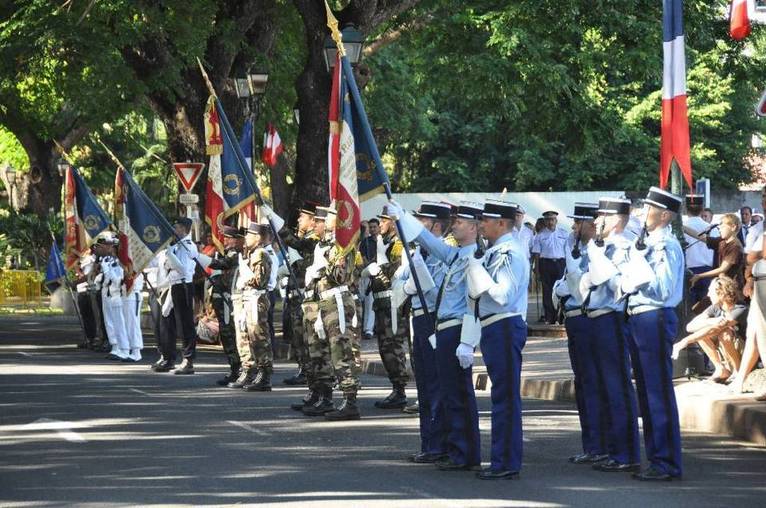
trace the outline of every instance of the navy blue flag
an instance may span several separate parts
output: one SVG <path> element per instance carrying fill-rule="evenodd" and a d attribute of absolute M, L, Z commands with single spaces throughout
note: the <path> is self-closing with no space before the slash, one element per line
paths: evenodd
<path fill-rule="evenodd" d="M 77 213 L 86 232 L 91 241 L 99 234 L 108 228 L 112 223 L 108 215 L 102 208 L 78 171 L 72 167 L 72 173 L 75 183 L 75 189 Z"/>
<path fill-rule="evenodd" d="M 66 270 L 61 253 L 54 238 L 52 243 L 49 257 L 46 269 L 45 280 L 46 287 L 52 292 L 57 285 L 61 284 L 66 277 Z"/>

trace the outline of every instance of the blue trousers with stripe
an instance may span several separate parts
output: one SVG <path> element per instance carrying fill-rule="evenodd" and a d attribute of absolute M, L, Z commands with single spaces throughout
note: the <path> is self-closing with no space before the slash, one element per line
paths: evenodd
<path fill-rule="evenodd" d="M 446 435 L 446 450 L 453 463 L 474 466 L 481 464 L 481 454 L 477 404 L 472 379 L 472 368 L 462 369 L 455 354 L 460 341 L 461 326 L 455 326 L 437 332 L 436 364 L 440 388 L 439 393 L 443 404 Z"/>
<path fill-rule="evenodd" d="M 673 308 L 665 308 L 635 315 L 629 318 L 630 333 L 630 350 L 638 393 L 638 399 L 642 415 L 645 450 L 648 461 L 657 468 L 672 476 L 682 476 L 681 442 L 679 418 L 672 378 L 672 362 L 671 357 L 672 347 L 678 328 L 678 320 Z"/>
<path fill-rule="evenodd" d="M 412 317 L 411 325 L 413 337 L 413 345 L 412 358 L 416 375 L 416 384 L 419 406 L 419 416 L 421 447 L 421 453 L 440 454 L 446 453 L 446 449 L 443 407 L 439 393 L 439 381 L 436 362 L 436 352 L 429 342 L 428 337 L 433 331 L 433 324 L 426 315 Z"/>
<path fill-rule="evenodd" d="M 492 408 L 491 419 L 491 459 L 490 463 L 492 471 L 519 471 L 521 467 L 523 447 L 522 424 L 522 412 L 520 390 L 520 380 L 522 357 L 521 353 L 527 339 L 527 324 L 519 315 L 501 320 L 482 328 L 481 345 L 482 355 L 492 384 L 491 393 Z"/>
<path fill-rule="evenodd" d="M 638 412 L 635 391 L 631 380 L 630 361 L 628 350 L 627 328 L 622 313 L 612 312 L 595 318 L 589 318 L 592 337 L 592 353 L 594 358 L 601 402 L 607 417 L 608 454 L 610 458 L 622 464 L 640 464 L 640 447 L 638 425 Z"/>
<path fill-rule="evenodd" d="M 600 392 L 600 386 L 597 373 L 593 346 L 595 341 L 592 335 L 591 320 L 587 317 L 583 315 L 565 318 L 565 324 L 568 340 L 568 349 L 572 368 L 574 375 L 575 395 L 581 429 L 582 448 L 584 453 L 589 454 L 602 455 L 607 453 L 606 436 L 606 413 L 602 407 Z"/>

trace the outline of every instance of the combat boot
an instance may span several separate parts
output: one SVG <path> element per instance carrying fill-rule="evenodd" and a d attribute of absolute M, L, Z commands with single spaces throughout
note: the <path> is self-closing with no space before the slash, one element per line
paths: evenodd
<path fill-rule="evenodd" d="M 184 358 L 180 366 L 173 371 L 173 375 L 189 375 L 194 374 L 193 364 L 192 360 L 188 358 Z"/>
<path fill-rule="evenodd" d="M 330 421 L 335 421 L 356 420 L 360 419 L 360 413 L 356 401 L 356 394 L 347 394 L 339 406 L 335 409 L 325 414 L 325 418 Z"/>
<path fill-rule="evenodd" d="M 259 370 L 254 380 L 249 384 L 243 385 L 243 390 L 248 392 L 253 391 L 267 392 L 272 390 L 272 387 L 270 379 L 271 375 L 263 370 Z"/>
<path fill-rule="evenodd" d="M 315 404 L 303 408 L 303 413 L 308 416 L 322 416 L 325 414 L 335 410 L 332 400 L 332 389 L 323 388 L 321 392 L 318 400 Z"/>
<path fill-rule="evenodd" d="M 226 386 L 230 383 L 235 382 L 239 376 L 239 370 L 232 369 L 227 375 L 220 379 L 215 382 L 219 386 Z"/>
<path fill-rule="evenodd" d="M 298 411 L 303 411 L 304 408 L 311 406 L 316 403 L 319 399 L 319 395 L 315 390 L 310 390 L 308 394 L 304 397 L 300 403 L 291 404 L 291 409 Z"/>
<path fill-rule="evenodd" d="M 381 401 L 375 402 L 375 407 L 382 409 L 399 409 L 404 408 L 407 404 L 407 399 L 404 386 L 396 385 L 387 397 Z"/>
<path fill-rule="evenodd" d="M 251 383 L 254 376 L 254 372 L 249 371 L 245 370 L 242 370 L 238 378 L 232 382 L 229 382 L 227 385 L 228 388 L 239 389 L 246 385 Z"/>
<path fill-rule="evenodd" d="M 295 375 L 289 378 L 284 379 L 283 383 L 287 385 L 293 386 L 306 385 L 307 381 L 306 376 L 302 368 L 295 374 Z"/>

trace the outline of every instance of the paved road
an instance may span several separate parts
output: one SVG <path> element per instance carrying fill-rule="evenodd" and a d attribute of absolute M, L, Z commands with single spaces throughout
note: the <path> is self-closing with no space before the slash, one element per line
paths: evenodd
<path fill-rule="evenodd" d="M 684 435 L 686 479 L 668 484 L 641 484 L 624 475 L 609 475 L 565 463 L 564 458 L 578 449 L 578 425 L 572 405 L 527 399 L 524 406 L 525 460 L 520 481 L 482 482 L 465 472 L 447 473 L 403 462 L 402 458 L 417 446 L 417 420 L 398 413 L 374 409 L 373 402 L 388 393 L 385 378 L 365 377 L 360 398 L 365 418 L 358 422 L 331 423 L 303 417 L 285 407 L 300 396 L 303 390 L 281 387 L 268 394 L 249 394 L 212 386 L 223 365 L 222 354 L 201 353 L 196 376 L 184 377 L 151 373 L 145 365 L 113 364 L 94 352 L 78 352 L 65 343 L 75 328 L 55 322 L 0 319 L 0 506 L 97 506 L 154 505 L 168 506 L 257 504 L 285 507 L 408 507 L 593 506 L 763 506 L 766 493 L 766 450 L 710 435 Z M 489 429 L 488 394 L 479 394 L 484 458 L 488 457 Z M 291 374 L 292 366 L 284 364 L 276 367 L 276 382 Z"/>

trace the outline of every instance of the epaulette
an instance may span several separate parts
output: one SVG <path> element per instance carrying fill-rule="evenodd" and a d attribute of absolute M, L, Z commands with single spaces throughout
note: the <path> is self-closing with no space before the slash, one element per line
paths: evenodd
<path fill-rule="evenodd" d="M 402 255 L 403 249 L 403 244 L 401 240 L 397 238 L 398 239 L 394 240 L 393 244 L 390 248 L 390 254 L 395 257 L 399 257 Z"/>
<path fill-rule="evenodd" d="M 452 233 L 449 233 L 444 239 L 444 243 L 449 246 L 456 247 L 458 247 L 458 243 Z"/>
<path fill-rule="evenodd" d="M 251 254 L 251 260 L 255 262 L 260 262 L 270 258 L 268 253 L 265 248 L 261 247 L 257 247 Z"/>
<path fill-rule="evenodd" d="M 355 265 L 358 266 L 363 266 L 364 262 L 363 257 L 359 251 L 357 249 L 355 252 Z"/>

